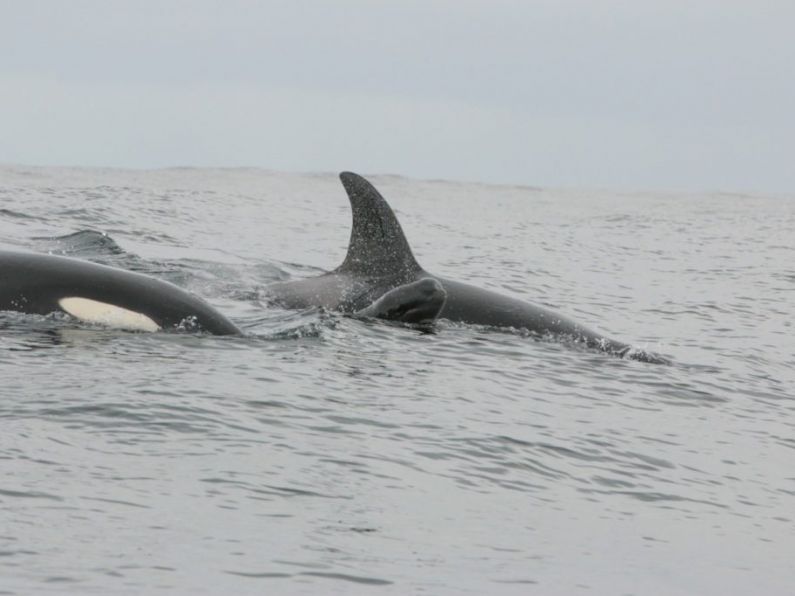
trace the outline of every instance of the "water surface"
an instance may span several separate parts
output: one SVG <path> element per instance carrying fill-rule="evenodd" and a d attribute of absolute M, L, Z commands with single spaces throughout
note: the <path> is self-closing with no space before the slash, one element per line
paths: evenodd
<path fill-rule="evenodd" d="M 350 229 L 350 207 L 336 176 L 287 174 L 253 169 L 143 171 L 7 167 L 0 168 L 0 248 L 75 256 L 148 273 L 200 294 L 246 330 L 246 337 L 124 333 L 75 323 L 67 318 L 0 313 L 0 594 L 278 593 L 445 594 L 789 594 L 795 581 L 795 429 L 793 313 L 795 297 L 795 200 L 791 197 L 558 191 L 376 176 L 372 179 L 395 209 L 420 264 L 427 270 L 549 306 L 609 335 L 674 358 L 673 367 L 625 361 L 557 342 L 442 321 L 434 333 L 340 317 L 320 310 L 297 312 L 268 308 L 263 288 L 272 281 L 315 275 L 342 262 Z"/>

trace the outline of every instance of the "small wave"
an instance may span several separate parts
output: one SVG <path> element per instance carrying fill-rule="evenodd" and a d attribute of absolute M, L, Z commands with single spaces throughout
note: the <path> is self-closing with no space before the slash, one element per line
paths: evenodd
<path fill-rule="evenodd" d="M 0 216 L 4 216 L 13 218 L 29 220 L 42 220 L 42 218 L 9 209 L 3 208 L 0 211 Z"/>
<path fill-rule="evenodd" d="M 301 572 L 299 575 L 316 577 L 350 582 L 369 585 L 389 585 L 394 583 L 390 581 L 371 577 L 354 576 L 349 574 L 329 572 Z"/>
<path fill-rule="evenodd" d="M 394 583 L 387 580 L 372 577 L 356 576 L 349 574 L 334 572 L 307 571 L 296 574 L 281 572 L 247 572 L 227 570 L 226 573 L 237 576 L 255 579 L 275 579 L 290 578 L 296 575 L 309 577 L 313 577 L 350 582 L 358 584 L 373 585 L 390 585 Z"/>
<path fill-rule="evenodd" d="M 59 496 L 42 492 L 34 491 L 22 491 L 6 489 L 0 489 L 0 497 L 24 498 L 43 499 L 61 501 L 64 499 Z"/>
<path fill-rule="evenodd" d="M 324 329 L 328 327 L 324 324 L 314 323 L 310 323 L 298 327 L 270 333 L 260 337 L 270 340 L 292 340 L 312 338 L 322 338 Z"/>
<path fill-rule="evenodd" d="M 268 308 L 265 315 L 260 315 L 241 322 L 242 329 L 251 336 L 267 340 L 292 340 L 323 337 L 325 331 L 336 328 L 339 317 L 322 308 L 312 308 L 297 312 L 272 308 Z"/>
<path fill-rule="evenodd" d="M 86 256 L 119 255 L 126 253 L 115 240 L 105 233 L 94 230 L 81 230 L 64 236 L 34 238 L 34 240 L 43 240 L 54 247 L 48 251 L 53 254 Z"/>
<path fill-rule="evenodd" d="M 676 494 L 650 491 L 614 490 L 609 490 L 585 488 L 579 488 L 578 491 L 585 494 L 619 495 L 645 502 L 657 504 L 664 506 L 671 506 L 670 504 L 676 502 L 698 504 L 724 509 L 728 509 L 727 505 L 717 502 L 704 499 L 700 499 L 685 497 Z"/>

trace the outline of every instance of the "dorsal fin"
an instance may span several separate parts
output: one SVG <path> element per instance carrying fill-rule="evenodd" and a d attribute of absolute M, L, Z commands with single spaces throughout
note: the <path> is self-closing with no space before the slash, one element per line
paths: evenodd
<path fill-rule="evenodd" d="M 350 272 L 369 276 L 380 277 L 393 274 L 403 279 L 409 279 L 422 270 L 414 257 L 400 225 L 392 209 L 378 191 L 365 178 L 350 172 L 342 172 L 340 178 L 351 202 L 353 221 L 348 251 L 344 261 L 337 271 Z"/>

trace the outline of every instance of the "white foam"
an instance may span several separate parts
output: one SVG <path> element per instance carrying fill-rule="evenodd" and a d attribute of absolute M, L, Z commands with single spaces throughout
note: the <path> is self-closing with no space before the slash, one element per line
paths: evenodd
<path fill-rule="evenodd" d="M 64 311 L 78 319 L 88 322 L 102 324 L 110 327 L 133 331 L 143 331 L 152 332 L 160 330 L 160 326 L 150 318 L 143 314 L 107 303 L 79 297 L 66 297 L 59 300 L 59 304 Z"/>

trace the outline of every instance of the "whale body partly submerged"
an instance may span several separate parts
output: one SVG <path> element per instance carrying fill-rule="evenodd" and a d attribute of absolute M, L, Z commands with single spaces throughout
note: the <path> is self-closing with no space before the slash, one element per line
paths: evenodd
<path fill-rule="evenodd" d="M 219 335 L 241 334 L 241 330 L 230 320 L 202 299 L 170 283 L 142 274 L 73 258 L 41 254 L 0 251 L 0 310 L 45 315 L 55 312 L 64 312 L 79 320 L 131 331 L 155 331 L 173 329 L 201 331 Z M 446 293 L 438 281 L 431 279 L 418 279 L 391 289 L 351 315 L 359 317 L 378 318 L 412 324 L 427 324 L 436 319 L 446 300 Z"/>
<path fill-rule="evenodd" d="M 347 254 L 342 264 L 332 271 L 313 278 L 271 284 L 266 289 L 274 302 L 289 308 L 320 306 L 345 312 L 355 312 L 396 287 L 425 278 L 438 279 L 446 293 L 446 300 L 438 317 L 456 322 L 529 331 L 534 334 L 564 337 L 612 355 L 648 362 L 668 363 L 664 357 L 612 339 L 552 310 L 461 282 L 436 276 L 424 270 L 416 260 L 394 213 L 384 198 L 365 178 L 350 172 L 343 172 L 340 177 L 351 204 L 353 221 Z"/>

